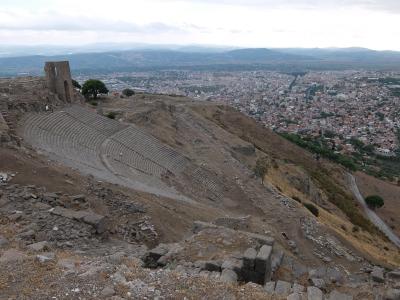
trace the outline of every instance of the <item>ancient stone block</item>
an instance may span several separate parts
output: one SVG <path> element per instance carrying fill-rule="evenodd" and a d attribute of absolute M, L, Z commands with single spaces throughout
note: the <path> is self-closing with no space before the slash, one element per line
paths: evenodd
<path fill-rule="evenodd" d="M 268 281 L 270 282 L 266 282 L 264 286 L 264 290 L 268 293 L 272 294 L 273 293 L 275 289 L 275 284 L 277 284 L 273 281 Z"/>
<path fill-rule="evenodd" d="M 280 297 L 285 297 L 292 293 L 291 283 L 284 281 L 279 280 L 279 281 L 276 282 L 275 290 L 275 294 Z"/>
<path fill-rule="evenodd" d="M 304 292 L 305 288 L 304 286 L 297 283 L 294 283 L 293 286 L 293 292 L 299 293 Z"/>
<path fill-rule="evenodd" d="M 329 295 L 328 300 L 353 300 L 353 296 L 347 294 L 341 293 L 335 290 L 333 290 Z"/>
<path fill-rule="evenodd" d="M 100 234 L 105 232 L 107 228 L 107 222 L 106 217 L 103 216 L 95 213 L 89 212 L 88 212 L 83 216 L 82 220 L 86 223 L 93 226 L 96 230 L 96 232 Z"/>
<path fill-rule="evenodd" d="M 307 296 L 308 300 L 323 300 L 323 293 L 319 288 L 312 286 L 311 286 L 307 288 Z"/>
<path fill-rule="evenodd" d="M 249 248 L 244 252 L 243 259 L 244 268 L 250 270 L 254 270 L 255 266 L 255 259 L 257 255 L 257 251 L 253 248 Z"/>
<path fill-rule="evenodd" d="M 301 293 L 293 292 L 295 293 L 293 293 L 286 297 L 288 298 L 285 299 L 290 300 L 301 300 L 305 299 L 305 295 Z"/>
<path fill-rule="evenodd" d="M 237 282 L 238 278 L 237 273 L 232 270 L 228 269 L 224 269 L 221 274 L 220 280 L 224 282 L 233 283 L 233 282 Z"/>
<path fill-rule="evenodd" d="M 259 273 L 264 274 L 264 282 L 270 280 L 271 278 L 271 261 L 272 247 L 267 245 L 263 245 L 260 249 L 256 257 L 255 262 L 255 271 Z"/>
<path fill-rule="evenodd" d="M 243 266 L 243 261 L 235 258 L 230 258 L 226 260 L 225 260 L 222 265 L 221 268 L 224 269 L 229 269 L 235 271 L 238 275 L 241 273 Z"/>

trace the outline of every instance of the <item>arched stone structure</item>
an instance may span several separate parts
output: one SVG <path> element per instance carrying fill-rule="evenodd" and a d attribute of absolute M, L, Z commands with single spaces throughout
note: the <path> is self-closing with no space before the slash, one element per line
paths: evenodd
<path fill-rule="evenodd" d="M 61 100 L 67 102 L 73 102 L 73 89 L 69 63 L 68 61 L 60 61 L 58 62 L 46 62 L 44 68 L 48 85 L 50 91 L 58 95 Z"/>

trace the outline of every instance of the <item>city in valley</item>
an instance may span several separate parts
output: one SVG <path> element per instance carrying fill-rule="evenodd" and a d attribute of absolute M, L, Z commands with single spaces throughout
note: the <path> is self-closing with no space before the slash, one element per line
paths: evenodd
<path fill-rule="evenodd" d="M 376 155 L 383 157 L 395 157 L 399 148 L 400 108 L 398 104 L 400 93 L 400 72 L 354 71 L 333 71 L 286 73 L 267 71 L 234 71 L 230 72 L 220 71 L 172 71 L 164 71 L 125 73 L 118 73 L 96 76 L 104 81 L 112 92 L 117 94 L 125 88 L 131 88 L 139 92 L 182 95 L 201 101 L 218 101 L 228 104 L 253 117 L 266 126 L 279 133 L 295 135 L 310 141 L 317 141 L 336 153 L 361 155 L 367 158 Z M 91 76 L 78 76 L 77 80 L 83 82 Z"/>

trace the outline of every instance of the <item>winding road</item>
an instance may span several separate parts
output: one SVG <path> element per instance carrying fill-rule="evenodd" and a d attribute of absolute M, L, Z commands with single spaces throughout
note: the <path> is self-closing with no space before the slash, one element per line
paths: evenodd
<path fill-rule="evenodd" d="M 355 179 L 353 175 L 349 173 L 348 175 L 349 179 L 350 188 L 358 202 L 360 203 L 364 210 L 370 221 L 382 231 L 396 246 L 400 248 L 400 239 L 390 228 L 374 211 L 369 208 L 365 202 L 365 201 L 359 190 Z"/>

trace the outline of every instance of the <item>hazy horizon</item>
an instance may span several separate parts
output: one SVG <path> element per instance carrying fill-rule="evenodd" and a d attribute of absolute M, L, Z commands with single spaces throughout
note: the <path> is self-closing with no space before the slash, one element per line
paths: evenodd
<path fill-rule="evenodd" d="M 3 46 L 20 46 L 84 47 L 99 43 L 126 44 L 134 43 L 160 46 L 164 45 L 249 48 L 338 48 L 359 47 L 377 50 L 400 50 L 400 40 L 395 38 L 400 35 L 400 2 L 395 0 L 301 0 L 297 1 L 283 0 L 278 2 L 270 0 L 229 0 L 206 1 L 192 0 L 185 1 L 171 0 L 154 0 L 140 1 L 116 0 L 112 2 L 71 0 L 67 2 L 59 0 L 4 0 L 0 9 L 0 37 Z"/>

